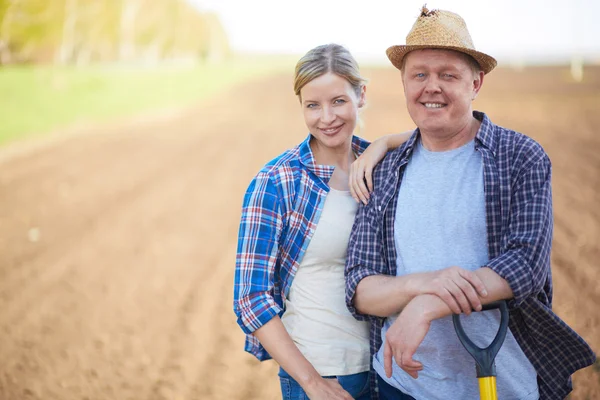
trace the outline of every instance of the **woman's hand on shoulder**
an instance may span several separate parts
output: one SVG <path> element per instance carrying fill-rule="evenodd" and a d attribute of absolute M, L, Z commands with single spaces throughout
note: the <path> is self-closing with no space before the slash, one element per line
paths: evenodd
<path fill-rule="evenodd" d="M 366 205 L 374 188 L 372 176 L 373 170 L 378 163 L 384 158 L 388 151 L 392 150 L 400 146 L 410 138 L 412 131 L 408 131 L 398 134 L 392 134 L 384 136 L 374 141 L 368 147 L 351 165 L 349 177 L 349 185 L 352 196 L 357 202 L 361 202 Z"/>
<path fill-rule="evenodd" d="M 370 194 L 373 190 L 373 186 L 372 173 L 375 166 L 384 158 L 388 151 L 388 147 L 386 137 L 382 137 L 371 143 L 365 151 L 352 163 L 349 176 L 349 185 L 352 196 L 357 202 L 361 202 L 366 205 L 370 198 Z"/>

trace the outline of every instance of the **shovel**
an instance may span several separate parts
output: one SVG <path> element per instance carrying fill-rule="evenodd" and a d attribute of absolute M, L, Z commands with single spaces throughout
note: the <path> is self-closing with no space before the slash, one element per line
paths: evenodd
<path fill-rule="evenodd" d="M 477 377 L 479 382 L 480 396 L 480 400 L 497 400 L 496 375 L 496 370 L 494 360 L 504 341 L 507 332 L 509 317 L 507 302 L 503 300 L 490 303 L 483 306 L 481 311 L 499 309 L 501 314 L 500 326 L 494 339 L 487 348 L 481 348 L 474 344 L 465 332 L 461 323 L 460 315 L 456 314 L 453 315 L 453 321 L 456 333 L 463 346 L 469 352 L 476 362 Z"/>

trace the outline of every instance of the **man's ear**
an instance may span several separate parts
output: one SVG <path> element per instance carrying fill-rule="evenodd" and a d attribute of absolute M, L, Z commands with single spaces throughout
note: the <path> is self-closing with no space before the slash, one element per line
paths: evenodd
<path fill-rule="evenodd" d="M 472 101 L 473 99 L 474 101 L 478 94 L 481 89 L 485 75 L 483 71 L 479 71 L 474 78 L 473 83 L 473 88 Z"/>

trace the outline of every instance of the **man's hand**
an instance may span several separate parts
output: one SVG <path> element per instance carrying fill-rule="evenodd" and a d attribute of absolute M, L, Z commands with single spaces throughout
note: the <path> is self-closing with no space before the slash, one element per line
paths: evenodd
<path fill-rule="evenodd" d="M 473 272 L 456 266 L 452 266 L 438 271 L 412 274 L 410 283 L 412 292 L 416 294 L 429 294 L 436 295 L 446 303 L 453 313 L 457 314 L 464 313 L 468 315 L 473 310 L 480 311 L 482 306 L 480 296 L 483 297 L 487 296 L 487 291 L 485 286 L 479 277 Z"/>
<path fill-rule="evenodd" d="M 336 379 L 331 379 L 317 378 L 315 381 L 308 385 L 304 389 L 309 399 L 314 400 L 353 400 L 352 396 L 346 391 L 342 387 Z"/>
<path fill-rule="evenodd" d="M 441 304 L 440 299 L 431 295 L 422 295 L 414 298 L 404 309 L 386 333 L 384 352 L 384 366 L 385 372 L 388 377 L 392 377 L 392 363 L 394 359 L 397 365 L 414 378 L 418 378 L 418 372 L 423 369 L 423 365 L 419 362 L 413 359 L 415 352 L 424 339 L 430 327 L 433 315 L 431 311 Z"/>

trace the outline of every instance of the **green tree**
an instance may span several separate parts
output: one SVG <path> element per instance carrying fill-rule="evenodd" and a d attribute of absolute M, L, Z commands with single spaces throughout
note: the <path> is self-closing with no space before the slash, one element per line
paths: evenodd
<path fill-rule="evenodd" d="M 184 0 L 0 0 L 0 63 L 17 62 L 30 62 L 85 63 L 97 61 L 125 61 L 132 62 L 146 60 L 159 61 L 169 59 L 196 58 L 201 59 L 220 58 L 229 53 L 229 47 L 224 30 L 216 15 L 200 12 Z"/>

